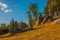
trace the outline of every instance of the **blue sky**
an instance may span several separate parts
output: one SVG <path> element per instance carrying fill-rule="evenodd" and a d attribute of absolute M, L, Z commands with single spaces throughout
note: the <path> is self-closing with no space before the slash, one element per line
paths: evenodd
<path fill-rule="evenodd" d="M 14 19 L 15 20 L 19 22 L 22 21 L 26 23 L 28 23 L 28 19 L 27 14 L 26 14 L 29 9 L 30 8 L 28 8 L 30 3 L 36 3 L 37 1 L 38 7 L 38 11 L 43 13 L 44 7 L 46 7 L 47 0 L 0 0 L 0 25 L 1 23 L 5 23 L 9 24 L 10 21 L 13 17 Z"/>

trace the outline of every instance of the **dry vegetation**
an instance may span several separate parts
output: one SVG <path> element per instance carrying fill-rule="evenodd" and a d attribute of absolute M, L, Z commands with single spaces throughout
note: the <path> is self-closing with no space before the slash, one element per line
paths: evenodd
<path fill-rule="evenodd" d="M 11 37 L 6 37 L 6 38 L 0 38 L 0 40 L 60 40 L 60 24 L 45 23 L 45 24 L 39 26 L 36 26 L 36 27 L 39 27 L 34 30 L 28 31 L 23 33 L 21 33 Z M 34 26 L 35 27 L 35 26 Z"/>
<path fill-rule="evenodd" d="M 9 33 L 4 35 L 0 35 L 0 36 L 3 36 L 0 38 L 0 40 L 60 40 L 60 5 L 59 5 L 60 4 L 60 1 L 55 0 L 55 1 L 53 0 L 52 1 L 50 0 L 48 1 L 46 8 L 44 10 L 45 15 L 43 16 L 40 14 L 40 12 L 38 12 L 38 10 L 37 10 L 37 5 L 36 4 L 30 4 L 29 9 L 27 13 L 28 14 L 29 22 L 28 24 L 29 24 L 29 27 L 28 28 L 26 28 L 27 25 L 24 22 L 21 22 L 21 26 L 19 22 L 19 26 L 17 21 L 14 21 L 14 19 L 12 19 L 12 21 L 10 22 Z M 34 30 L 27 31 L 25 32 L 25 27 L 26 29 L 34 29 Z M 56 20 L 56 22 L 59 22 L 59 24 L 57 23 L 55 24 L 55 21 L 54 20 Z M 19 33 L 18 30 L 19 29 L 19 31 L 21 30 L 22 33 Z M 9 33 L 10 33 L 10 35 L 14 35 L 14 36 L 9 36 Z M 16 35 L 13 34 L 18 33 Z M 1 28 L 1 29 L 4 29 L 4 28 Z M 58 20 L 56 20 L 57 18 Z M 53 21 L 54 21 L 54 24 Z M 57 7 L 59 7 L 57 8 Z M 58 5 L 57 5 L 58 4 Z M 34 19 L 35 18 L 35 19 Z M 36 24 L 37 23 L 37 24 Z M 36 25 L 35 24 L 36 24 Z"/>

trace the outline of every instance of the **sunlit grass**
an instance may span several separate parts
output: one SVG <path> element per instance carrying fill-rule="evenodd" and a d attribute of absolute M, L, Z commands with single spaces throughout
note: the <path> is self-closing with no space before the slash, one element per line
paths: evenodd
<path fill-rule="evenodd" d="M 39 29 L 35 29 L 35 30 L 27 31 L 28 32 L 21 33 L 14 36 L 11 36 L 12 37 L 0 38 L 0 40 L 60 40 L 60 24 L 53 24 L 49 22 L 49 23 L 46 23 L 38 26 L 36 26 L 37 28 L 39 28 Z M 34 27 L 35 27 L 35 26 Z"/>

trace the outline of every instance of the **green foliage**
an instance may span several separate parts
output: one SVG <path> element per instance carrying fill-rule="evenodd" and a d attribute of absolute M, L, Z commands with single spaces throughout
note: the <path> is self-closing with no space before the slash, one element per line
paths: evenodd
<path fill-rule="evenodd" d="M 32 29 L 32 19 L 31 12 L 29 11 L 26 13 L 28 14 L 29 24 L 29 29 Z"/>
<path fill-rule="evenodd" d="M 0 34 L 2 34 L 9 33 L 9 29 L 5 28 L 7 29 L 2 29 L 0 30 Z"/>
<path fill-rule="evenodd" d="M 29 24 L 31 24 L 32 18 L 30 11 L 28 11 L 27 14 L 28 14 Z"/>
<path fill-rule="evenodd" d="M 31 3 L 29 7 L 30 14 L 31 12 L 34 18 L 35 17 L 37 16 L 37 4 L 35 3 Z"/>
<path fill-rule="evenodd" d="M 4 26 L 0 26 L 0 34 L 10 33 L 9 32 L 9 26 L 5 25 L 7 26 L 2 25 Z"/>
<path fill-rule="evenodd" d="M 60 14 L 59 10 L 60 12 L 60 0 L 50 0 L 47 2 L 47 6 L 46 6 L 44 11 L 46 16 L 49 16 L 53 18 L 56 12 L 56 17 L 58 13 L 59 14 Z"/>
<path fill-rule="evenodd" d="M 16 20 L 15 22 L 13 18 L 11 22 L 10 21 L 10 26 L 9 31 L 11 35 L 16 34 L 18 31 L 18 24 Z"/>
<path fill-rule="evenodd" d="M 22 21 L 21 20 L 20 26 L 21 28 L 20 29 L 21 31 L 25 31 L 26 29 L 26 24 Z"/>
<path fill-rule="evenodd" d="M 32 3 L 29 5 L 29 9 L 27 13 L 29 21 L 29 28 L 32 29 L 32 21 L 35 17 L 36 18 L 38 13 L 37 12 L 37 4 L 36 3 Z"/>
<path fill-rule="evenodd" d="M 44 10 L 45 14 L 45 16 L 42 16 L 41 13 L 38 13 L 37 4 L 36 3 L 32 3 L 29 5 L 29 9 L 27 13 L 29 21 L 29 25 L 28 23 L 29 27 L 28 25 L 29 29 L 33 29 L 33 26 L 32 25 L 36 24 L 36 20 L 38 23 L 39 24 L 42 22 L 43 23 L 49 20 L 49 19 L 52 20 L 55 13 L 56 12 L 59 16 L 60 12 L 60 0 L 48 0 L 47 5 Z M 16 20 L 15 22 L 13 18 L 10 23 L 10 25 L 7 25 L 7 28 L 5 24 L 2 25 L 2 27 L 0 27 L 0 33 L 4 33 L 5 30 L 5 33 L 8 29 L 9 27 L 9 31 L 11 35 L 15 34 L 19 31 L 25 31 L 27 27 L 27 24 L 22 21 L 21 22 L 19 25 Z M 37 21 L 37 20 L 38 20 L 39 21 Z"/>

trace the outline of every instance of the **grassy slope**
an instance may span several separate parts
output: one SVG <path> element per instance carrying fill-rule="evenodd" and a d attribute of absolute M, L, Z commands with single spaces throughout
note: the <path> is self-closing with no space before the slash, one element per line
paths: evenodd
<path fill-rule="evenodd" d="M 50 23 L 46 24 L 40 26 L 36 26 L 38 27 L 42 27 L 41 28 L 33 30 L 19 34 L 16 35 L 11 37 L 4 38 L 0 38 L 0 40 L 60 40 L 60 24 L 56 24 L 54 25 Z"/>

